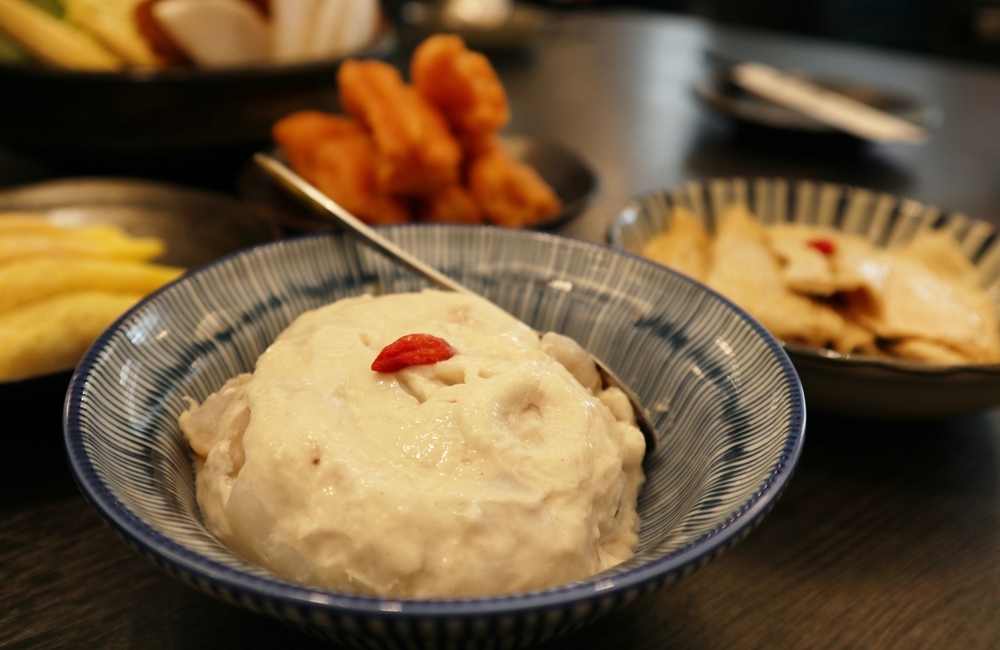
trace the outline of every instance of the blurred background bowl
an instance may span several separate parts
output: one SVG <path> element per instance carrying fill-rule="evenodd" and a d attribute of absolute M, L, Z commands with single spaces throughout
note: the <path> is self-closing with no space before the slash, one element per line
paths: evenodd
<path fill-rule="evenodd" d="M 515 647 L 576 629 L 696 570 L 745 537 L 770 509 L 786 485 L 801 453 L 805 416 L 801 386 L 781 346 L 743 311 L 704 287 L 665 268 L 608 247 L 534 231 L 468 226 L 390 226 L 381 231 L 399 246 L 483 294 L 539 330 L 556 330 L 573 337 L 603 360 L 634 389 L 652 414 L 660 444 L 644 463 L 648 479 L 638 502 L 642 525 L 637 555 L 623 565 L 569 585 L 515 596 L 450 600 L 404 600 L 353 596 L 289 582 L 231 552 L 208 533 L 198 515 L 191 458 L 176 421 L 189 395 L 201 400 L 235 374 L 251 370 L 261 352 L 299 313 L 354 294 L 418 290 L 423 282 L 342 234 L 324 233 L 288 239 L 235 254 L 189 275 L 138 305 L 94 345 L 74 374 L 68 397 L 65 437 L 72 473 L 95 510 L 139 553 L 191 586 L 234 605 L 277 618 L 305 632 L 354 647 Z"/>
<path fill-rule="evenodd" d="M 291 65 L 213 69 L 128 70 L 120 72 L 76 72 L 16 63 L 0 63 L 0 144 L 65 166 L 96 165 L 111 169 L 166 169 L 175 165 L 205 166 L 217 160 L 244 159 L 269 141 L 271 125 L 278 119 L 302 108 L 333 109 L 338 105 L 335 76 L 342 59 Z M 396 48 L 395 30 L 386 26 L 373 43 L 351 56 L 383 59 Z M 210 156 L 191 159 L 192 152 Z"/>
<path fill-rule="evenodd" d="M 575 152 L 560 144 L 543 139 L 524 135 L 506 133 L 501 135 L 503 144 L 515 159 L 532 167 L 553 190 L 562 202 L 563 208 L 560 212 L 530 227 L 538 230 L 553 229 L 580 215 L 599 190 L 598 177 L 592 167 Z M 292 196 L 252 161 L 243 167 L 238 177 L 237 186 L 240 195 L 268 212 L 271 219 L 291 232 L 317 232 L 338 229 L 336 223 L 328 216 L 304 206 L 302 201 Z M 284 156 L 279 150 L 271 149 L 266 152 L 284 161 Z"/>
<path fill-rule="evenodd" d="M 948 228 L 957 238 L 963 251 L 978 268 L 982 285 L 1000 309 L 1000 241 L 992 224 L 919 202 L 862 188 L 840 184 L 778 178 L 717 178 L 638 196 L 629 201 L 613 220 L 608 235 L 612 246 L 641 255 L 644 244 L 669 226 L 673 206 L 686 206 L 702 218 L 711 231 L 715 216 L 734 202 L 744 202 L 763 223 L 794 222 L 822 225 L 861 235 L 880 247 L 907 241 L 922 229 Z M 846 354 L 786 341 L 784 345 L 800 376 L 810 409 L 851 417 L 903 420 L 929 420 L 969 414 L 1000 405 L 1000 364 L 943 365 L 859 354 Z"/>
<path fill-rule="evenodd" d="M 694 94 L 705 106 L 719 114 L 733 120 L 742 127 L 761 129 L 770 133 L 783 133 L 800 138 L 804 136 L 832 137 L 863 142 L 859 138 L 790 108 L 770 101 L 745 90 L 733 82 L 731 70 L 735 61 L 710 52 L 708 58 L 713 65 L 707 75 L 693 85 Z M 927 129 L 932 132 L 940 126 L 944 118 L 942 110 L 923 99 L 891 88 L 845 79 L 818 77 L 798 71 L 793 71 L 795 75 L 812 83 Z"/>
<path fill-rule="evenodd" d="M 0 220 L 5 212 L 29 212 L 58 225 L 71 226 L 104 223 L 117 225 L 131 235 L 158 237 L 166 243 L 166 251 L 156 262 L 190 268 L 194 268 L 236 250 L 275 239 L 281 231 L 258 210 L 226 196 L 157 182 L 115 178 L 72 178 L 34 184 L 0 192 Z M 72 368 L 63 372 L 44 374 L 16 381 L 0 382 L 0 409 L 11 422 L 14 430 L 60 430 L 62 408 Z"/>

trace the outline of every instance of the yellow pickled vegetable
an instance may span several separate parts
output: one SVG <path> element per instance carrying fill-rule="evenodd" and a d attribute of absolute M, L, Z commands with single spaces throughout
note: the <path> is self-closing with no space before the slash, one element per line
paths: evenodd
<path fill-rule="evenodd" d="M 61 295 L 28 305 L 0 316 L 0 379 L 11 380 L 42 374 L 72 369 L 97 337 L 124 312 L 142 298 L 141 294 L 119 294 L 95 291 L 85 291 Z"/>
<path fill-rule="evenodd" d="M 61 226 L 31 214 L 9 213 L 0 215 L 0 381 L 9 381 L 73 368 L 100 333 L 144 296 L 183 274 L 184 269 L 151 262 L 165 251 L 165 244 L 159 238 L 134 236 L 111 224 Z"/>
<path fill-rule="evenodd" d="M 0 34 L 4 34 L 25 50 L 45 62 L 56 67 L 76 70 L 111 71 L 120 69 L 123 65 L 122 61 L 88 34 L 59 19 L 24 0 L 0 0 Z"/>
<path fill-rule="evenodd" d="M 160 239 L 135 237 L 128 235 L 118 227 L 108 224 L 96 224 L 78 227 L 58 227 L 54 230 L 32 229 L 26 227 L 10 229 L 6 232 L 0 227 L 0 263 L 28 257 L 49 256 L 60 259 L 71 257 L 97 257 L 143 261 L 155 258 L 164 253 L 165 247 Z"/>
<path fill-rule="evenodd" d="M 93 258 L 78 258 L 59 260 L 48 257 L 31 257 L 0 265 L 0 314 L 33 302 L 70 292 L 97 289 L 110 292 L 147 294 L 180 276 L 185 270 L 177 267 L 129 261 Z"/>

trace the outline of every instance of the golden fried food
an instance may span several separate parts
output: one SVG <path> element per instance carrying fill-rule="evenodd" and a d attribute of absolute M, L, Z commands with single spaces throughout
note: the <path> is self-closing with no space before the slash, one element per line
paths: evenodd
<path fill-rule="evenodd" d="M 496 138 L 493 143 L 470 162 L 468 170 L 468 184 L 472 195 L 482 208 L 487 220 L 492 224 L 510 227 L 531 227 L 545 219 L 557 214 L 562 210 L 562 202 L 552 189 L 532 167 L 515 159 Z"/>
<path fill-rule="evenodd" d="M 470 193 L 464 188 L 458 184 L 449 186 L 422 200 L 417 205 L 417 219 L 421 221 L 443 223 L 474 224 L 484 223 L 484 216 L 478 204 Z"/>
<path fill-rule="evenodd" d="M 660 236 L 652 238 L 641 251 L 644 256 L 656 260 L 662 264 L 700 281 L 705 281 L 711 266 L 711 239 L 704 225 L 693 212 L 686 208 L 678 207 L 673 209 L 669 229 L 669 236 Z"/>
<path fill-rule="evenodd" d="M 95 339 L 122 314 L 141 299 L 143 295 L 86 291 L 65 294 L 46 299 L 0 315 L 0 380 L 13 380 L 35 375 L 72 369 Z"/>
<path fill-rule="evenodd" d="M 370 135 L 359 120 L 307 110 L 294 113 L 278 121 L 272 129 L 274 139 L 296 171 L 326 195 L 365 222 L 374 225 L 404 223 L 410 221 L 410 211 L 405 201 L 381 192 L 376 182 L 376 149 Z"/>
<path fill-rule="evenodd" d="M 458 182 L 462 150 L 441 114 L 410 86 L 405 83 L 398 71 L 387 63 L 374 60 L 347 60 L 337 70 L 341 104 L 346 111 L 361 120 L 372 134 L 377 153 L 376 174 L 379 187 L 383 192 L 408 196 L 426 196 L 441 188 Z"/>
<path fill-rule="evenodd" d="M 314 182 L 316 171 L 317 145 L 325 141 L 345 134 L 364 130 L 356 120 L 315 110 L 301 110 L 293 113 L 277 121 L 272 128 L 272 138 L 281 149 L 294 169 L 310 182 Z"/>
<path fill-rule="evenodd" d="M 451 127 L 460 137 L 473 139 L 493 134 L 506 125 L 510 117 L 510 110 L 505 90 L 489 60 L 483 54 L 468 50 L 460 36 L 439 34 L 429 37 L 416 48 L 411 59 L 410 76 L 416 90 L 442 112 Z"/>
<path fill-rule="evenodd" d="M 314 184 L 321 191 L 360 219 L 370 224 L 381 225 L 404 223 L 410 221 L 410 214 L 406 201 L 381 192 L 376 179 L 377 155 L 371 138 L 363 129 L 350 133 L 346 132 L 319 143 L 316 148 L 316 167 L 314 173 Z"/>
<path fill-rule="evenodd" d="M 348 60 L 341 65 L 337 76 L 341 105 L 350 117 L 303 110 L 277 121 L 271 135 L 295 171 L 351 212 L 372 225 L 406 222 L 485 223 L 514 227 L 531 227 L 563 210 L 557 194 L 537 172 L 505 151 L 497 132 L 510 118 L 506 94 L 487 57 L 467 49 L 459 37 L 439 35 L 430 37 L 418 47 L 411 62 L 412 84 L 406 84 L 398 70 L 381 61 Z"/>

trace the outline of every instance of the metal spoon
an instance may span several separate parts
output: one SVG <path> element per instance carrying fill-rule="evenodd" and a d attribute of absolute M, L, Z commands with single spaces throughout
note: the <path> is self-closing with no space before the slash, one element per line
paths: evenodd
<path fill-rule="evenodd" d="M 297 197 L 327 214 L 354 236 L 396 262 L 444 290 L 483 297 L 465 286 L 410 255 L 390 242 L 274 157 L 263 153 L 256 153 L 253 161 L 271 177 Z M 618 388 L 628 397 L 635 415 L 636 424 L 645 437 L 647 457 L 655 447 L 657 439 L 653 425 L 636 394 L 612 371 L 602 361 L 591 355 L 605 386 Z"/>

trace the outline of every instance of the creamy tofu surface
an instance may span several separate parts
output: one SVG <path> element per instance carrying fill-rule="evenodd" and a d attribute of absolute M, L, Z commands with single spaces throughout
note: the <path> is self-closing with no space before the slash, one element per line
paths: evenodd
<path fill-rule="evenodd" d="M 556 586 L 600 572 L 632 556 L 637 542 L 636 498 L 644 478 L 641 466 L 645 445 L 626 398 L 617 390 L 604 391 L 587 354 L 572 340 L 551 333 L 542 337 L 498 308 L 478 298 L 431 290 L 421 292 L 349 298 L 301 315 L 261 356 L 253 373 L 236 377 L 200 404 L 193 400 L 179 423 L 196 456 L 198 502 L 207 527 L 233 550 L 289 579 L 344 592 L 392 597 L 441 598 L 506 594 Z M 414 332 L 440 336 L 458 351 L 450 359 L 388 373 L 371 371 L 372 361 L 387 344 Z"/>

